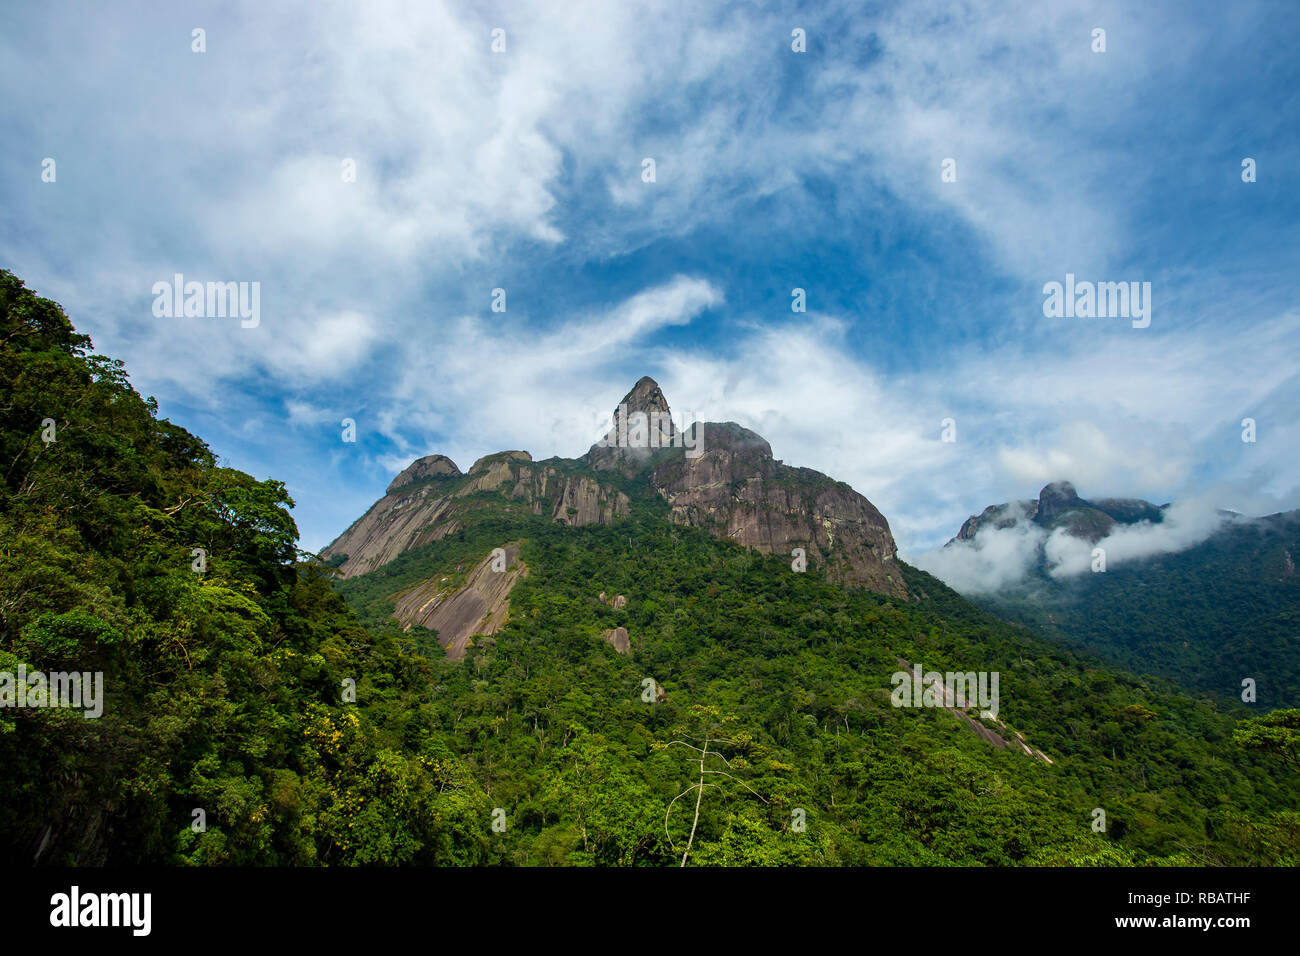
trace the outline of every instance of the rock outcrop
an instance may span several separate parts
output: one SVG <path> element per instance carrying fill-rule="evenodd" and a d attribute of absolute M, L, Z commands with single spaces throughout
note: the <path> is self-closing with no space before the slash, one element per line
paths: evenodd
<path fill-rule="evenodd" d="M 440 579 L 426 581 L 398 596 L 394 613 L 398 621 L 408 627 L 417 625 L 436 630 L 439 642 L 450 659 L 462 659 L 473 635 L 491 635 L 503 626 L 508 618 L 510 592 L 521 577 L 528 573 L 520 558 L 517 544 L 505 545 L 505 570 L 494 570 L 494 557 L 490 554 L 471 570 L 463 586 L 452 590 Z"/>
<path fill-rule="evenodd" d="M 453 533 L 461 527 L 455 517 L 454 496 L 429 485 L 413 488 L 408 494 L 402 487 L 385 495 L 337 539 L 320 552 L 322 559 L 337 564 L 342 577 L 351 577 L 377 569 L 407 550 L 427 544 Z"/>
<path fill-rule="evenodd" d="M 886 519 L 867 499 L 847 485 L 809 469 L 792 467 L 774 459 L 769 443 L 750 430 L 731 422 L 700 425 L 703 453 L 694 459 L 680 453 L 656 466 L 651 475 L 652 486 L 670 503 L 672 521 L 704 529 L 717 536 L 766 553 L 790 555 L 795 548 L 803 548 L 810 565 L 821 564 L 830 579 L 864 586 L 881 593 L 905 597 L 906 589 L 895 561 L 896 547 Z"/>
<path fill-rule="evenodd" d="M 602 638 L 608 642 L 618 653 L 623 654 L 629 653 L 631 648 L 630 638 L 627 629 L 621 626 L 616 628 L 606 630 L 602 632 Z"/>
<path fill-rule="evenodd" d="M 625 493 L 601 486 L 589 476 L 570 474 L 553 465 L 534 463 L 527 452 L 513 451 L 482 457 L 465 475 L 447 473 L 434 476 L 437 480 L 415 478 L 405 481 L 394 480 L 387 494 L 333 542 L 320 552 L 323 559 L 337 562 L 340 575 L 348 578 L 377 569 L 406 551 L 438 540 L 463 528 L 466 515 L 491 506 L 471 498 L 481 492 L 496 492 L 504 502 L 575 527 L 597 523 L 608 524 L 629 513 L 630 501 Z M 429 459 L 422 459 L 401 473 L 405 475 Z M 449 459 L 432 455 L 455 468 Z"/>
<path fill-rule="evenodd" d="M 432 455 L 418 459 L 396 476 L 385 491 L 389 494 L 405 486 L 428 480 L 460 476 L 461 472 L 452 460 L 442 455 Z"/>
<path fill-rule="evenodd" d="M 647 376 L 641 378 L 614 409 L 611 430 L 587 452 L 585 460 L 595 472 L 617 470 L 625 474 L 633 474 L 645 467 L 659 450 L 671 447 L 678 436 L 666 398 L 657 383 Z"/>

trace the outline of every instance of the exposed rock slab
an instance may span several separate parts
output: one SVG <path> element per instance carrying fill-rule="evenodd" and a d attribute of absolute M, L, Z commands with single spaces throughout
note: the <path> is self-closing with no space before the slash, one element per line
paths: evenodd
<path fill-rule="evenodd" d="M 429 580 L 405 592 L 397 599 L 394 617 L 405 626 L 418 625 L 437 631 L 439 641 L 450 659 L 462 659 L 473 635 L 490 635 L 499 630 L 508 620 L 510 591 L 527 570 L 519 558 L 518 545 L 506 545 L 506 570 L 493 571 L 493 557 L 491 553 L 472 569 L 462 587 L 450 592 L 440 580 Z"/>
<path fill-rule="evenodd" d="M 346 555 L 338 570 L 342 577 L 351 577 L 377 569 L 406 551 L 439 540 L 463 527 L 470 496 L 483 492 L 496 492 L 513 501 L 524 503 L 533 514 L 550 514 L 554 520 L 576 527 L 597 523 L 609 524 L 630 512 L 630 499 L 620 491 L 602 486 L 590 477 L 564 473 L 557 466 L 534 463 L 527 452 L 512 451 L 489 456 L 477 461 L 468 474 L 439 476 L 437 481 L 415 479 L 390 486 L 391 490 L 320 554 L 325 560 Z"/>
<path fill-rule="evenodd" d="M 390 494 L 401 488 L 421 481 L 460 476 L 461 472 L 452 460 L 442 455 L 432 455 L 418 459 L 396 476 L 385 491 Z"/>
<path fill-rule="evenodd" d="M 602 638 L 608 642 L 619 654 L 626 654 L 630 652 L 631 647 L 629 634 L 625 627 L 621 626 L 613 629 L 608 629 L 602 632 Z"/>

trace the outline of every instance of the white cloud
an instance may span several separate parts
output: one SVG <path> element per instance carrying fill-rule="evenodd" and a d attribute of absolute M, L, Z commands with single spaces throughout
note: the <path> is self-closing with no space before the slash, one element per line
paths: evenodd
<path fill-rule="evenodd" d="M 1202 500 L 1188 499 L 1172 503 L 1159 523 L 1143 522 L 1133 525 L 1117 525 L 1112 532 L 1094 544 L 1072 536 L 1059 529 L 1053 533 L 1044 546 L 1050 572 L 1055 578 L 1064 578 L 1091 571 L 1093 548 L 1101 548 L 1105 551 L 1106 565 L 1110 567 L 1160 554 L 1175 553 L 1200 543 L 1214 533 L 1223 523 L 1225 517 L 1216 508 Z"/>
<path fill-rule="evenodd" d="M 1070 534 L 1064 527 L 1048 531 L 1032 522 L 1016 502 L 1005 516 L 1008 526 L 986 525 L 971 539 L 959 540 L 912 558 L 913 563 L 944 581 L 963 595 L 984 595 L 1035 586 L 1031 575 L 1041 569 L 1059 581 L 1094 571 L 1095 548 L 1104 552 L 1106 570 L 1152 556 L 1183 551 L 1206 540 L 1223 525 L 1226 516 L 1202 499 L 1187 499 L 1170 504 L 1160 522 L 1143 521 L 1132 525 L 1116 524 L 1109 534 L 1094 542 Z"/>
<path fill-rule="evenodd" d="M 1165 429 L 1155 422 L 1125 423 L 1123 429 L 1128 435 L 1113 435 L 1094 422 L 1085 420 L 1065 422 L 1051 437 L 1042 436 L 1033 444 L 1000 447 L 997 453 L 998 468 L 1017 486 L 1028 484 L 1042 485 L 1066 476 L 1074 482 L 1091 487 L 1126 488 L 1164 488 L 1178 485 L 1189 476 L 1192 463 L 1183 444 L 1161 441 L 1155 433 Z"/>
<path fill-rule="evenodd" d="M 984 528 L 971 540 L 955 541 L 950 545 L 913 557 L 911 562 L 939 578 L 960 593 L 978 595 L 994 593 L 1023 583 L 1027 575 L 1038 563 L 1047 535 L 1041 528 L 1031 522 L 1021 513 L 1012 526 L 1004 529 Z"/>
<path fill-rule="evenodd" d="M 686 275 L 643 275 L 644 291 L 575 317 L 528 311 L 514 291 L 507 315 L 465 315 L 463 290 L 521 258 L 545 278 L 550 256 L 597 269 L 645 245 L 704 227 L 737 229 L 736 206 L 773 195 L 772 216 L 798 218 L 808 179 L 835 181 L 846 215 L 879 201 L 930 219 L 934 229 L 982 238 L 971 250 L 1032 290 L 1064 273 L 1095 275 L 1131 258 L 1140 234 L 1129 220 L 1144 181 L 1108 145 L 1108 123 L 1145 93 L 1141 78 L 1170 61 L 1193 26 L 1103 3 L 897 4 L 874 25 L 875 63 L 858 58 L 869 38 L 844 28 L 855 8 L 808 13 L 812 52 L 791 60 L 788 14 L 739 6 L 538 2 L 487 10 L 461 4 L 320 3 L 295 11 L 249 4 L 210 16 L 208 54 L 189 53 L 189 15 L 158 10 L 132 24 L 99 10 L 61 18 L 33 10 L 0 43 L 0 86 L 17 92 L 12 141 L 46 144 L 61 157 L 57 188 L 35 182 L 26 150 L 6 151 L 7 207 L 19 229 L 0 232 L 0 257 L 43 293 L 61 300 L 102 349 L 126 360 L 137 383 L 169 404 L 210 409 L 243 434 L 274 434 L 257 396 L 293 394 L 286 421 L 304 433 L 348 413 L 395 445 L 370 467 L 376 482 L 408 453 L 446 452 L 461 465 L 508 445 L 546 454 L 580 455 L 599 433 L 598 421 L 640 374 L 655 374 L 676 408 L 743 423 L 766 436 L 780 458 L 848 480 L 883 509 L 906 553 L 944 541 L 968 514 L 1024 485 L 1066 476 L 1098 493 L 1173 498 L 1198 481 L 1241 510 L 1296 506 L 1294 405 L 1300 317 L 1248 313 L 1249 337 L 1228 338 L 1215 300 L 1194 314 L 1166 308 L 1180 290 L 1158 285 L 1151 330 L 1083 323 L 1040 325 L 1009 314 L 975 350 L 939 341 L 918 372 L 896 372 L 864 354 L 860 323 L 847 316 L 788 316 L 782 324 L 731 314 L 705 355 L 666 347 L 680 326 L 725 303 L 706 262 Z M 199 279 L 263 281 L 262 327 L 153 319 L 148 289 L 177 270 Z M 325 493 L 309 544 L 348 521 Z M 1096 19 L 1108 23 L 1113 49 L 1102 58 L 1087 49 Z M 1259 418 L 1259 443 L 1244 446 L 1235 435 L 1243 416 Z M 958 160 L 958 183 L 940 183 L 939 161 Z M 506 28 L 508 52 L 491 54 L 489 30 Z M 642 156 L 658 161 L 655 186 L 640 182 Z M 941 419 L 958 421 L 957 443 L 939 441 Z M 357 160 L 357 182 L 341 181 L 342 159 Z M 803 70 L 793 90 L 782 87 L 783 70 Z M 887 275 L 879 281 L 909 287 L 913 275 Z"/>
<path fill-rule="evenodd" d="M 529 450 L 537 457 L 582 455 L 603 430 L 599 426 L 632 383 L 614 372 L 614 367 L 640 351 L 647 365 L 659 362 L 655 333 L 688 323 L 724 301 L 722 291 L 707 281 L 689 276 L 676 276 L 598 312 L 576 317 L 553 330 L 531 331 L 523 319 L 507 335 L 491 320 L 469 315 L 454 319 L 454 329 L 443 336 L 448 348 L 408 351 L 385 404 L 379 427 L 394 442 L 414 455 L 432 451 L 448 454 L 463 470 L 482 455 L 509 447 Z M 450 448 L 424 449 L 415 436 L 451 431 Z"/>

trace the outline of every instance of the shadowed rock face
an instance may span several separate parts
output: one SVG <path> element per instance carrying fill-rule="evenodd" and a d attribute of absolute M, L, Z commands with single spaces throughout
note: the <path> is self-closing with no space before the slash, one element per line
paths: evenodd
<path fill-rule="evenodd" d="M 327 559 L 346 556 L 339 570 L 346 577 L 373 571 L 405 551 L 439 539 L 462 528 L 472 495 L 474 508 L 491 507 L 481 498 L 484 491 L 500 494 L 504 501 L 524 504 L 531 512 L 574 527 L 613 522 L 630 513 L 631 498 L 610 483 L 621 480 L 609 472 L 640 482 L 645 494 L 667 500 L 672 522 L 703 529 L 718 537 L 768 553 L 790 556 L 795 547 L 804 549 L 810 567 L 821 566 L 832 580 L 865 586 L 878 592 L 903 597 L 907 592 L 895 561 L 896 549 L 887 521 L 867 499 L 843 483 L 808 469 L 791 467 L 774 459 L 767 440 L 736 423 L 694 423 L 684 443 L 673 425 L 667 399 L 653 379 L 643 376 L 616 407 L 614 429 L 581 460 L 537 463 L 524 451 L 501 452 L 481 458 L 462 476 L 445 456 L 429 456 L 410 465 L 389 487 L 389 493 L 320 554 Z"/>
<path fill-rule="evenodd" d="M 1052 482 L 1041 489 L 1038 501 L 1037 516 L 1042 522 L 1048 522 L 1065 511 L 1084 504 L 1078 495 L 1073 485 L 1067 481 Z"/>

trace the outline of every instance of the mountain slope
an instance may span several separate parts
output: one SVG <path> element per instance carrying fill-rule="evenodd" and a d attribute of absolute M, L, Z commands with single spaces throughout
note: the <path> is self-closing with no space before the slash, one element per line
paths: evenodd
<path fill-rule="evenodd" d="M 1296 864 L 1300 782 L 1272 752 L 1289 725 L 1253 726 L 1164 682 L 1131 677 L 997 621 L 925 574 L 894 561 L 908 600 L 830 581 L 831 562 L 798 574 L 785 554 L 765 554 L 671 519 L 666 498 L 631 493 L 645 473 L 601 475 L 610 487 L 627 482 L 630 514 L 577 526 L 490 487 L 453 499 L 459 526 L 348 578 L 299 555 L 285 487 L 221 467 L 203 441 L 164 419 L 131 388 L 119 363 L 92 354 L 60 310 L 0 271 L 0 550 L 0 691 L 11 672 L 79 670 L 103 675 L 102 715 L 48 706 L 0 708 L 0 859 L 10 865 L 680 865 L 723 865 Z M 944 697 L 937 706 L 895 706 L 889 690 L 902 660 L 927 672 L 999 673 L 998 721 L 1054 762 L 994 742 Z M 429 582 L 482 595 L 490 634 L 468 635 L 456 660 L 416 620 L 442 592 L 413 592 Z M 459 477 L 446 462 L 426 462 L 392 493 L 535 466 L 515 453 Z M 694 826 L 678 798 L 697 777 L 694 740 L 727 758 Z M 1104 833 L 1091 829 L 1098 807 L 1109 819 Z"/>
<path fill-rule="evenodd" d="M 654 518 L 572 529 L 536 518 L 470 527 L 340 586 L 366 622 L 382 622 L 394 605 L 384 596 L 516 536 L 530 573 L 512 590 L 510 621 L 491 637 L 477 638 L 462 662 L 437 665 L 434 698 L 457 729 L 459 753 L 482 768 L 484 787 L 516 811 L 521 861 L 669 862 L 672 850 L 662 838 L 666 806 L 689 782 L 688 763 L 663 745 L 704 725 L 741 744 L 726 753 L 745 785 L 704 803 L 702 862 L 972 864 L 1131 863 L 1154 857 L 1184 863 L 1295 860 L 1268 809 L 1298 806 L 1297 782 L 1231 745 L 1236 718 L 1169 685 L 1107 669 L 988 616 L 924 573 L 899 564 L 914 600 L 900 603 L 868 591 L 844 589 L 817 573 L 793 574 L 787 562 Z M 895 708 L 888 690 L 900 658 L 934 671 L 996 671 L 1001 675 L 1000 731 L 1049 757 L 1049 764 L 1018 747 L 999 749 L 946 708 Z M 609 646 L 604 635 L 622 626 L 632 639 L 626 655 Z M 1089 829 L 1097 806 L 1110 820 L 1107 838 Z M 797 838 L 790 826 L 796 808 L 805 812 L 809 830 Z M 623 607 L 601 599 L 600 593 L 626 595 Z M 662 691 L 647 701 L 646 680 Z"/>

